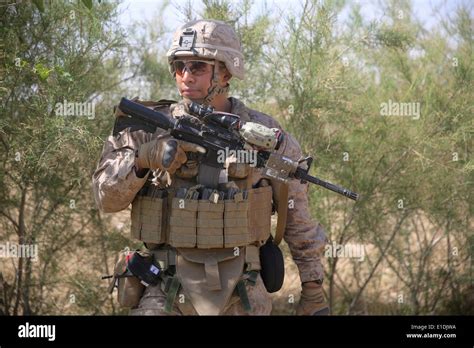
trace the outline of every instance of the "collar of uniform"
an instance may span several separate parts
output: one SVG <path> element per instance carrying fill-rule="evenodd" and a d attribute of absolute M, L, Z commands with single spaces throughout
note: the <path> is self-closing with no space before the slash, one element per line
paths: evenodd
<path fill-rule="evenodd" d="M 246 122 L 251 121 L 250 115 L 249 114 L 249 110 L 245 105 L 243 102 L 238 99 L 233 97 L 228 98 L 231 103 L 231 109 L 230 113 L 235 114 L 240 116 L 241 120 Z"/>
<path fill-rule="evenodd" d="M 182 100 L 177 103 L 170 105 L 170 111 L 173 118 L 178 118 L 186 114 L 188 114 L 188 107 L 186 103 Z"/>

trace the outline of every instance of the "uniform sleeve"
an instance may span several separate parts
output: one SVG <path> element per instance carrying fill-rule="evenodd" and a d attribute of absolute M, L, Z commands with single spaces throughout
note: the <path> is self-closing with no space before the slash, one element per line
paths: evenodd
<path fill-rule="evenodd" d="M 133 200 L 136 194 L 145 183 L 149 174 L 142 178 L 136 176 L 134 167 L 135 157 L 135 150 L 143 143 L 151 140 L 152 134 L 141 131 L 130 132 L 129 127 L 115 136 L 109 136 L 105 142 L 100 160 L 92 178 L 95 201 L 100 210 L 107 213 L 117 212 L 126 208 Z"/>
<path fill-rule="evenodd" d="M 322 280 L 324 275 L 321 259 L 322 252 L 327 241 L 323 226 L 311 218 L 308 200 L 308 183 L 303 184 L 298 180 L 291 180 L 289 185 L 288 202 L 280 202 L 283 204 L 288 204 L 287 223 L 284 235 L 284 238 L 288 245 L 293 259 L 297 265 L 302 282 L 312 281 L 320 279 Z M 290 135 L 285 132 L 285 139 L 280 152 L 294 160 L 298 160 L 303 155 L 299 143 Z M 272 185 L 274 189 L 274 197 L 277 207 L 280 203 L 278 195 L 279 195 L 280 183 L 272 181 Z"/>

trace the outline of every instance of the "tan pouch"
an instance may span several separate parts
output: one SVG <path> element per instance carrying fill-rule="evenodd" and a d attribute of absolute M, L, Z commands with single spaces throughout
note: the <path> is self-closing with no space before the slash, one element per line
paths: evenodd
<path fill-rule="evenodd" d="M 120 252 L 119 257 L 114 269 L 114 276 L 113 281 L 109 290 L 110 294 L 113 290 L 113 286 L 117 281 L 117 286 L 118 290 L 117 299 L 120 306 L 125 307 L 131 308 L 136 307 L 139 303 L 143 293 L 145 286 L 141 283 L 139 279 L 132 275 L 127 270 L 127 255 L 131 252 L 127 249 Z"/>
<path fill-rule="evenodd" d="M 136 307 L 139 303 L 143 293 L 145 286 L 141 283 L 139 279 L 133 276 L 124 276 L 118 278 L 118 302 L 122 307 L 126 307 L 131 308 Z"/>
<path fill-rule="evenodd" d="M 194 248 L 196 245 L 196 225 L 198 205 L 198 201 L 189 199 L 174 197 L 172 200 L 169 227 L 170 232 L 169 239 L 169 244 L 176 248 L 180 247 L 185 248 Z"/>
<path fill-rule="evenodd" d="M 247 245 L 249 242 L 249 223 L 248 219 L 249 201 L 243 199 L 241 191 L 235 195 L 234 199 L 225 201 L 224 218 L 224 247 L 229 248 Z"/>
<path fill-rule="evenodd" d="M 247 245 L 245 248 L 245 257 L 246 271 L 260 271 L 261 269 L 260 256 L 260 252 L 259 247 L 258 247 L 254 245 Z"/>
<path fill-rule="evenodd" d="M 245 257 L 245 252 L 240 248 L 238 253 L 233 249 L 213 249 L 209 250 L 193 249 L 178 249 L 177 266 L 177 275 L 186 297 L 189 297 L 192 304 L 199 315 L 218 315 L 222 313 L 232 294 L 243 272 Z"/>
<path fill-rule="evenodd" d="M 162 217 L 167 213 L 163 210 L 166 208 L 165 200 L 161 198 L 152 197 L 137 195 L 132 203 L 131 222 L 131 233 L 133 238 L 146 242 L 153 243 L 162 243 L 165 239 L 165 235 L 164 231 L 165 227 L 165 219 Z"/>
<path fill-rule="evenodd" d="M 267 186 L 265 187 L 261 187 L 249 190 L 249 207 L 248 211 L 249 227 L 249 236 L 250 242 L 257 241 L 263 243 L 269 238 L 271 229 L 272 198 L 272 186 Z"/>
<path fill-rule="evenodd" d="M 131 237 L 134 239 L 138 239 L 139 241 L 141 234 L 141 227 L 142 223 L 141 218 L 141 208 L 142 196 L 137 195 L 133 201 L 132 200 L 131 219 Z"/>
<path fill-rule="evenodd" d="M 223 232 L 224 228 L 224 222 L 223 218 L 224 212 L 224 202 L 219 200 L 216 204 L 208 200 L 198 200 L 197 227 L 197 248 L 203 249 L 216 248 L 223 248 L 224 244 L 224 236 Z"/>

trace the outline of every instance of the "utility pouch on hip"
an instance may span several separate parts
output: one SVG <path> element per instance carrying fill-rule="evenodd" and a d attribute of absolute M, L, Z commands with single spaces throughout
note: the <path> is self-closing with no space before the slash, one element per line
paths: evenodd
<path fill-rule="evenodd" d="M 120 306 L 130 308 L 136 307 L 139 303 L 143 293 L 145 286 L 141 283 L 139 279 L 130 274 L 125 274 L 118 278 L 118 294 L 117 299 Z"/>
<path fill-rule="evenodd" d="M 128 261 L 133 253 L 128 248 L 120 252 L 118 260 L 114 268 L 113 280 L 109 288 L 109 293 L 112 293 L 115 286 L 117 286 L 118 290 L 117 299 L 120 306 L 132 308 L 138 305 L 145 287 L 138 278 L 133 275 L 127 268 Z"/>
<path fill-rule="evenodd" d="M 134 252 L 128 259 L 127 268 L 133 276 L 137 277 L 143 285 L 147 286 L 152 285 L 157 285 L 161 278 L 160 275 L 161 272 L 159 264 L 154 262 L 154 257 L 152 253 L 146 252 Z"/>

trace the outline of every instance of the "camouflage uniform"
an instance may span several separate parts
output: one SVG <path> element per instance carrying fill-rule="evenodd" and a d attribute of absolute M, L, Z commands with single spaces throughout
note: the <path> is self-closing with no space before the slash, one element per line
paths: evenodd
<path fill-rule="evenodd" d="M 96 202 L 102 211 L 109 213 L 121 211 L 129 206 L 138 191 L 145 183 L 149 174 L 142 178 L 136 176 L 134 168 L 134 154 L 139 145 L 149 141 L 164 131 L 158 130 L 154 135 L 139 130 L 131 132 L 127 128 L 117 136 L 110 136 L 106 141 L 99 164 L 93 175 L 93 185 Z M 289 200 L 294 200 L 293 209 L 288 209 L 287 223 L 284 238 L 288 244 L 293 258 L 298 267 L 302 282 L 323 279 L 323 271 L 320 256 L 326 242 L 325 234 L 321 225 L 313 221 L 309 211 L 307 193 L 309 184 L 302 184 L 296 180 L 292 180 L 289 186 Z M 256 122 L 269 127 L 281 127 L 278 123 L 270 116 L 248 108 L 236 98 L 230 98 L 232 105 L 231 113 L 239 115 L 243 120 Z M 278 151 L 292 158 L 300 158 L 302 154 L 299 144 L 290 134 L 285 133 L 284 142 Z M 158 287 L 148 287 L 143 300 L 159 302 L 165 296 Z M 257 292 L 263 297 L 255 303 L 268 303 L 268 294 L 264 291 L 249 289 L 249 299 L 253 292 Z M 273 193 L 275 201 L 278 205 L 279 182 L 272 182 Z M 171 116 L 171 110 L 167 106 L 155 109 Z M 254 172 L 252 181 L 255 185 L 262 176 Z M 179 108 L 173 107 L 173 117 L 179 115 Z M 270 306 L 265 305 L 264 314 L 268 314 Z"/>
<path fill-rule="evenodd" d="M 154 175 L 158 182 L 171 182 L 171 187 L 191 186 L 190 179 L 180 177 L 180 170 L 170 177 L 168 173 L 158 171 L 150 172 L 142 178 L 137 176 L 134 168 L 135 160 L 135 152 L 141 144 L 148 142 L 164 133 L 160 128 L 153 135 L 140 130 L 132 131 L 128 127 L 115 136 L 108 137 L 103 149 L 102 155 L 97 168 L 93 175 L 93 184 L 95 199 L 101 211 L 109 213 L 120 211 L 127 208 L 134 199 L 137 193 L 145 183 L 150 175 Z M 326 242 L 325 234 L 321 225 L 311 219 L 308 204 L 308 184 L 302 184 L 297 180 L 290 180 L 288 199 L 293 201 L 292 208 L 288 209 L 287 222 L 284 237 L 289 246 L 293 258 L 299 270 L 301 282 L 307 282 L 323 279 L 323 269 L 321 263 L 320 256 Z M 256 285 L 247 287 L 248 296 L 253 309 L 250 313 L 244 312 L 237 296 L 233 295 L 222 313 L 230 315 L 251 314 L 271 314 L 271 301 L 259 275 Z M 168 314 L 163 309 L 166 296 L 158 285 L 147 287 L 138 307 L 132 310 L 132 314 L 141 315 L 145 314 L 160 315 Z M 229 98 L 231 105 L 231 113 L 239 115 L 244 122 L 250 121 L 258 123 L 271 128 L 281 128 L 277 121 L 265 114 L 248 108 L 239 100 L 235 98 Z M 289 133 L 284 133 L 284 140 L 277 151 L 293 159 L 298 159 L 302 157 L 302 151 L 297 141 Z M 170 106 L 166 105 L 155 107 L 156 110 L 176 118 L 181 116 L 185 109 L 185 105 L 181 102 Z M 177 315 L 184 314 L 196 314 L 194 308 L 188 304 L 181 305 L 176 301 L 171 314 Z M 279 202 L 280 182 L 271 181 L 274 202 L 278 207 Z M 251 184 L 257 184 L 262 177 L 257 171 L 252 171 Z M 232 73 L 242 78 L 244 73 L 234 67 Z M 183 167 L 191 167 L 197 165 L 190 160 Z"/>

